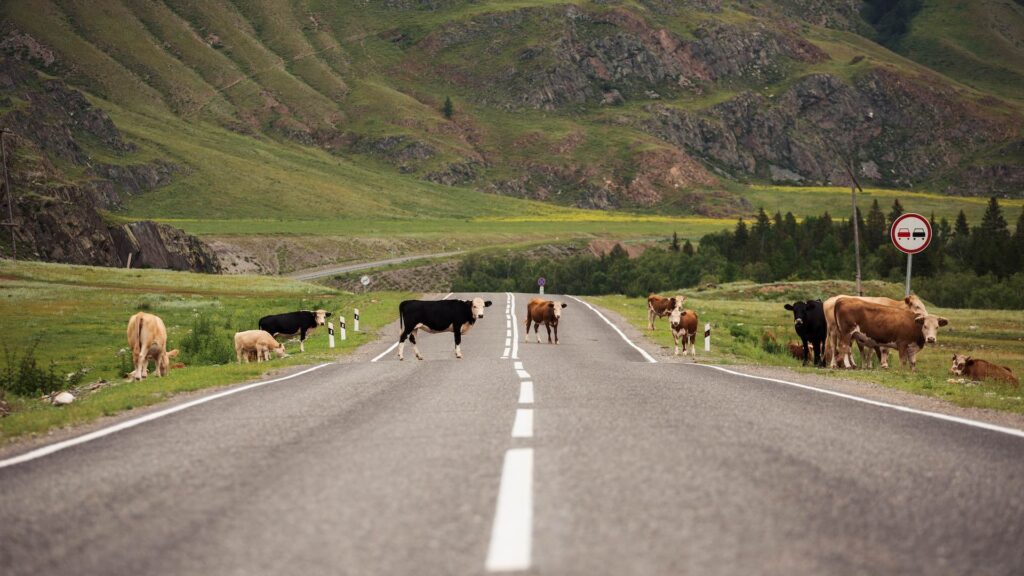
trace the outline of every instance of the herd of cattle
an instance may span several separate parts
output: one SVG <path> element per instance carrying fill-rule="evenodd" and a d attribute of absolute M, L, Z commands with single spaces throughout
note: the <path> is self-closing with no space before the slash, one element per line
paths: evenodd
<path fill-rule="evenodd" d="M 857 366 L 852 353 L 853 343 L 859 348 L 862 363 L 870 369 L 876 357 L 881 367 L 888 368 L 889 349 L 897 350 L 902 366 L 915 370 L 917 354 L 927 345 L 936 343 L 939 328 L 948 324 L 948 319 L 928 313 L 922 301 L 915 294 L 898 301 L 887 298 L 840 295 L 824 300 L 799 301 L 783 306 L 793 314 L 794 328 L 803 345 L 791 347 L 791 352 L 807 364 L 812 352 L 815 366 L 853 368 Z M 417 346 L 416 334 L 421 329 L 429 333 L 453 332 L 456 358 L 462 358 L 461 340 L 493 302 L 478 297 L 470 300 L 405 300 L 399 306 L 400 334 L 397 347 L 399 360 L 403 360 L 406 339 L 412 343 L 417 359 L 424 359 Z M 258 321 L 259 329 L 237 332 L 234 337 L 237 362 L 270 360 L 272 355 L 286 357 L 284 345 L 277 340 L 277 336 L 299 336 L 301 352 L 308 332 L 325 324 L 330 312 L 315 310 L 265 316 Z M 155 362 L 158 376 L 165 376 L 178 350 L 166 351 L 167 333 L 163 320 L 152 314 L 140 312 L 130 317 L 127 334 L 135 369 L 126 376 L 139 380 L 147 376 L 149 361 Z M 652 293 L 648 298 L 648 330 L 654 330 L 655 319 L 667 317 L 677 356 L 681 350 L 696 357 L 695 340 L 699 325 L 697 312 L 683 307 L 685 296 L 664 297 Z M 543 324 L 547 330 L 549 343 L 558 344 L 558 327 L 565 302 L 534 298 L 527 303 L 524 338 L 527 342 L 532 324 L 537 341 L 541 342 L 539 327 Z M 973 380 L 998 379 L 1018 386 L 1018 380 L 1009 368 L 963 355 L 954 355 L 950 372 Z"/>

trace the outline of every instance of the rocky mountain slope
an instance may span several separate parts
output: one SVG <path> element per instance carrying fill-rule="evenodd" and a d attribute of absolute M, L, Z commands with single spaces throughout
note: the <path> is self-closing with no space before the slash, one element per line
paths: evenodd
<path fill-rule="evenodd" d="M 289 186 L 255 168 L 228 173 L 206 165 L 181 142 L 200 141 L 192 127 L 215 126 L 255 142 L 282 141 L 290 153 L 307 146 L 311 158 L 324 151 L 353 167 L 352 196 L 368 203 L 352 212 L 400 210 L 401 195 L 373 204 L 383 191 L 410 190 L 406 197 L 415 203 L 445 187 L 600 209 L 620 208 L 683 214 L 728 215 L 750 210 L 743 195 L 744 183 L 841 184 L 847 180 L 842 164 L 850 161 L 863 185 L 920 189 L 949 194 L 1021 197 L 1024 192 L 1024 98 L 1013 71 L 1022 68 L 1019 34 L 1024 27 L 1021 5 L 984 1 L 959 14 L 956 0 L 930 0 L 919 10 L 905 10 L 906 2 L 882 0 L 391 0 L 375 1 L 13 0 L 3 4 L 0 49 L 6 59 L 33 65 L 55 110 L 74 106 L 75 91 L 46 91 L 58 77 L 122 120 L 132 139 L 119 139 L 89 115 L 64 122 L 87 135 L 80 149 L 37 125 L 47 116 L 14 97 L 0 109 L 0 119 L 19 134 L 39 134 L 20 162 L 35 158 L 49 179 L 63 179 L 103 209 L 166 216 L 193 214 L 198 199 L 209 217 L 231 218 L 242 205 L 252 218 L 255 204 L 221 199 L 247 177 L 245 188 L 286 193 Z M 945 53 L 921 43 L 938 20 L 958 39 Z M 981 83 L 964 71 L 980 60 L 1007 72 Z M 1000 37 L 1014 49 L 964 52 L 964 46 L 996 46 Z M 280 154 L 258 160 L 274 167 Z M 443 113 L 445 99 L 453 101 L 451 115 Z"/>

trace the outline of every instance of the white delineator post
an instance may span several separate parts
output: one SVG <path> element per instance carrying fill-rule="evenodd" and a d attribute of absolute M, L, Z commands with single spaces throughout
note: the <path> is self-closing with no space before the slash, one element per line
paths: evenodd
<path fill-rule="evenodd" d="M 354 318 L 354 331 L 359 333 L 360 329 L 360 317 L 359 310 L 357 307 L 354 311 L 353 320 Z"/>
<path fill-rule="evenodd" d="M 340 339 L 343 341 L 347 339 L 346 321 L 344 316 L 339 316 Z"/>
<path fill-rule="evenodd" d="M 329 348 L 335 348 L 335 336 L 333 322 L 329 320 L 327 324 L 328 329 L 329 341 Z"/>
<path fill-rule="evenodd" d="M 704 340 L 704 348 L 705 352 L 710 352 L 711 342 L 711 327 L 710 323 L 705 323 Z"/>

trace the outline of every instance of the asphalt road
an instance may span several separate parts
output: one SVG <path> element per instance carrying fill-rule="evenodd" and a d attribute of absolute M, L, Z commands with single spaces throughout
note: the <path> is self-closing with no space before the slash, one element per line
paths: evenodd
<path fill-rule="evenodd" d="M 328 365 L 303 375 L 221 397 L 45 456 L 0 468 L 0 571 L 5 575 L 477 574 L 506 570 L 543 574 L 1023 574 L 1024 564 L 1024 438 L 689 364 L 649 363 L 602 319 L 575 300 L 567 300 L 558 346 L 522 342 L 522 325 L 510 328 L 505 294 L 496 294 L 486 316 L 463 340 L 464 360 L 454 359 L 451 334 L 420 335 L 425 361 L 415 361 L 410 346 L 402 363 L 391 349 L 380 360 Z M 521 320 L 526 296 L 516 295 L 514 312 Z"/>

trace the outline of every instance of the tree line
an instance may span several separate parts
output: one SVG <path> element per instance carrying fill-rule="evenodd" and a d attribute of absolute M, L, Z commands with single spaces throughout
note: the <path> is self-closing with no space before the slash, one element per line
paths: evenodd
<path fill-rule="evenodd" d="M 750 223 L 741 217 L 733 229 L 704 235 L 696 248 L 689 240 L 681 244 L 675 233 L 666 248 L 652 248 L 632 260 L 619 245 L 603 256 L 581 255 L 559 260 L 533 260 L 520 256 L 471 256 L 462 261 L 452 288 L 457 291 L 536 291 L 537 277 L 545 277 L 552 292 L 590 295 L 620 293 L 635 297 L 661 291 L 742 280 L 764 283 L 790 280 L 851 279 L 856 275 L 852 219 L 835 219 L 828 213 L 799 220 L 791 213 L 769 215 L 762 209 Z M 954 307 L 1024 309 L 1024 209 L 1019 216 L 1012 232 L 997 199 L 991 198 L 981 221 L 973 227 L 962 210 L 952 224 L 945 218 L 930 217 L 934 237 L 930 247 L 913 258 L 913 291 L 939 306 Z M 865 217 L 858 209 L 863 278 L 903 282 L 907 257 L 893 246 L 889 237 L 890 224 L 905 211 L 897 198 L 886 213 L 875 199 Z"/>

